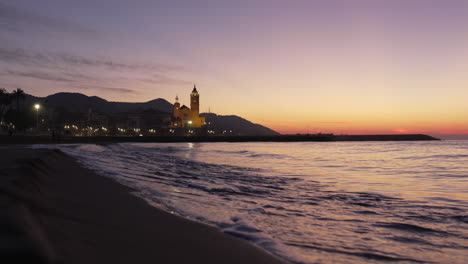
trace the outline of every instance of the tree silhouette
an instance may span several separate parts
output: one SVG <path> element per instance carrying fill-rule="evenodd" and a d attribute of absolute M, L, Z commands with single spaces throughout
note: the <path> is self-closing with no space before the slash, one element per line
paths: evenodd
<path fill-rule="evenodd" d="M 20 108 L 19 110 L 19 103 L 21 99 L 25 98 L 25 93 L 22 89 L 18 88 L 12 92 L 13 97 L 15 97 L 16 101 L 16 109 L 19 113 Z"/>
<path fill-rule="evenodd" d="M 5 88 L 0 88 L 0 104 L 2 104 L 5 102 L 3 101 L 5 96 L 8 95 L 8 94 Z"/>
<path fill-rule="evenodd" d="M 11 95 L 7 92 L 5 88 L 0 88 L 0 122 L 3 123 L 5 114 L 8 110 L 10 106 L 11 102 Z"/>

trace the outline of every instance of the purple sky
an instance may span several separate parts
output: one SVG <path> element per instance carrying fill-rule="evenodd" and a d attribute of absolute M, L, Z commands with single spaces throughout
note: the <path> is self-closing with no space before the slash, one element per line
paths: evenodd
<path fill-rule="evenodd" d="M 193 83 L 197 83 L 201 95 L 202 111 L 210 110 L 222 114 L 236 114 L 285 132 L 323 131 L 328 132 L 395 132 L 400 131 L 442 133 L 468 133 L 468 24 L 468 0 L 427 0 L 351 1 L 347 0 L 297 1 L 292 0 L 206 1 L 109 1 L 18 0 L 10 1 L 0 0 L 0 86 L 9 90 L 19 87 L 32 94 L 42 96 L 61 91 L 73 91 L 117 101 L 146 101 L 160 97 L 172 101 L 177 93 L 186 104 Z"/>

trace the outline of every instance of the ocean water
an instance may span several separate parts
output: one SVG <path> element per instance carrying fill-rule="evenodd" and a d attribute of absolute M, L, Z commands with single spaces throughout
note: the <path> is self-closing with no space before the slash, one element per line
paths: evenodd
<path fill-rule="evenodd" d="M 181 143 L 171 144 L 149 143 L 98 145 L 87 144 L 53 146 L 76 158 L 86 166 L 137 190 L 136 194 L 152 205 L 188 218 L 218 227 L 225 233 L 247 240 L 294 263 L 468 263 L 468 141 L 435 141 L 431 142 L 382 142 L 232 143 Z"/>

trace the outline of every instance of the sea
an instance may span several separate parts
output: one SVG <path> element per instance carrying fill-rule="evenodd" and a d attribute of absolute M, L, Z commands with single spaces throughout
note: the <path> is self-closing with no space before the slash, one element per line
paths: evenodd
<path fill-rule="evenodd" d="M 301 142 L 279 143 L 274 142 L 244 143 L 156 143 L 84 144 L 41 146 L 57 148 L 77 159 L 85 166 L 136 190 L 134 194 L 156 207 L 189 219 L 217 227 L 224 233 L 246 240 L 271 253 L 294 263 L 468 263 L 468 141 L 440 141 L 398 142 Z"/>

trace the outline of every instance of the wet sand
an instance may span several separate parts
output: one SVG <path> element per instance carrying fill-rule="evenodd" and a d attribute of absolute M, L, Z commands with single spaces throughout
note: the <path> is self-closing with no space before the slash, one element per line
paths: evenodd
<path fill-rule="evenodd" d="M 124 186 L 107 177 L 101 176 L 81 166 L 73 159 L 58 151 L 12 147 L 0 147 L 0 258 L 10 263 L 16 263 L 23 260 L 33 263 L 270 263 L 286 263 L 247 242 L 223 233 L 215 228 L 185 219 L 152 207 L 141 199 L 131 194 L 132 189 Z"/>

